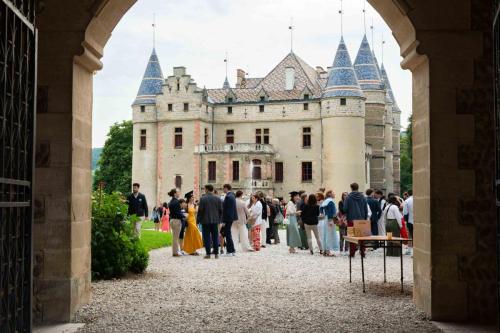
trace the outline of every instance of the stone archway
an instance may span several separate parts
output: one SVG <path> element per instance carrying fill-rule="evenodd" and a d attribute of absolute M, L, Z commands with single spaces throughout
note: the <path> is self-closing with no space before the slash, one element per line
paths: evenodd
<path fill-rule="evenodd" d="M 492 320 L 495 316 L 495 220 L 494 193 L 489 181 L 493 179 L 494 148 L 493 135 L 491 44 L 491 6 L 482 2 L 458 1 L 368 0 L 387 22 L 401 48 L 402 66 L 413 73 L 414 152 L 415 232 L 414 298 L 417 306 L 437 320 Z M 66 11 L 48 8 L 41 14 L 40 31 L 40 51 L 39 92 L 46 95 L 48 113 L 38 115 L 37 150 L 39 157 L 36 172 L 36 199 L 38 224 L 35 228 L 35 306 L 43 320 L 67 321 L 89 297 L 90 269 L 90 170 L 92 87 L 92 74 L 103 66 L 100 61 L 105 45 L 119 20 L 136 0 L 103 0 L 77 5 L 70 1 L 59 7 L 75 5 L 77 9 L 68 7 Z M 60 44 L 61 33 L 68 41 Z M 56 217 L 50 210 L 60 212 Z M 447 11 L 453 5 L 454 13 Z"/>

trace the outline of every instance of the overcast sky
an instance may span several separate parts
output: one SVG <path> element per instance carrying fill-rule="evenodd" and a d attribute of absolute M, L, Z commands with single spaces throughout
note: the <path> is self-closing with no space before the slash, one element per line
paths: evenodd
<path fill-rule="evenodd" d="M 294 32 L 293 45 L 294 52 L 312 66 L 328 67 L 332 64 L 340 37 L 340 0 L 139 0 L 119 23 L 105 49 L 103 58 L 104 68 L 94 78 L 93 147 L 103 147 L 110 125 L 131 118 L 131 105 L 137 93 L 153 45 L 152 14 L 156 14 L 156 48 L 164 76 L 171 75 L 173 66 L 185 66 L 200 87 L 215 88 L 222 87 L 225 75 L 224 53 L 228 53 L 229 82 L 234 86 L 237 67 L 245 69 L 250 77 L 263 77 L 290 51 L 290 21 L 293 17 Z M 411 112 L 411 72 L 400 69 L 400 49 L 387 26 L 380 16 L 367 4 L 366 17 L 367 35 L 371 43 L 371 25 L 374 21 L 374 47 L 378 60 L 382 60 L 382 37 L 386 42 L 384 48 L 384 62 L 398 103 L 403 112 L 402 119 L 403 126 L 407 125 L 407 119 Z M 344 0 L 344 36 L 353 62 L 364 34 L 363 13 L 363 0 Z"/>

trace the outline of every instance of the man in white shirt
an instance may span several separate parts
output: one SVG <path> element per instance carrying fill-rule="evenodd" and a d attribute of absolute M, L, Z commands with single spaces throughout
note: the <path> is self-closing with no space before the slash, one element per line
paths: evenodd
<path fill-rule="evenodd" d="M 413 239 L 413 199 L 412 190 L 409 190 L 408 193 L 409 196 L 405 201 L 403 205 L 403 213 L 406 223 L 410 238 Z M 406 254 L 411 254 L 412 250 L 412 242 L 409 242 L 408 247 Z"/>

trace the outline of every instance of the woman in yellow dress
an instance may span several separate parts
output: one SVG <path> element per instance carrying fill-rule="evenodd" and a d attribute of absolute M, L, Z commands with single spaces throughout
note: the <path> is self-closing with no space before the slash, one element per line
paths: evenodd
<path fill-rule="evenodd" d="M 199 255 L 197 250 L 203 248 L 203 243 L 201 234 L 197 227 L 196 220 L 196 208 L 194 202 L 193 192 L 191 191 L 185 195 L 188 202 L 187 214 L 187 222 L 183 245 L 183 250 L 186 254 L 193 255 Z"/>

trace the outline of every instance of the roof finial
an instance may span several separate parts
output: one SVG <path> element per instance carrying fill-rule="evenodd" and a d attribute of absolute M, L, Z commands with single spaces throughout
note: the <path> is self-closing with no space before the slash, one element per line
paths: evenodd
<path fill-rule="evenodd" d="M 386 42 L 385 43 L 383 32 L 382 34 L 382 41 L 381 45 L 382 43 L 381 51 L 382 55 L 381 53 L 381 61 L 383 65 L 384 62 L 384 46 Z"/>
<path fill-rule="evenodd" d="M 375 45 L 374 42 L 374 21 L 372 16 L 372 21 L 370 26 L 371 34 L 371 44 L 373 53 L 375 53 L 374 46 Z"/>
<path fill-rule="evenodd" d="M 343 0 L 340 0 L 340 8 L 339 12 L 340 16 L 341 30 L 341 37 L 343 37 Z"/>
<path fill-rule="evenodd" d="M 294 29 L 293 22 L 293 17 L 291 17 L 290 22 L 289 31 L 290 29 L 290 45 L 291 49 L 290 49 L 293 54 L 293 27 Z"/>
<path fill-rule="evenodd" d="M 153 31 L 153 48 L 155 48 L 155 38 L 156 28 L 155 17 L 155 13 L 153 13 L 153 25 L 152 23 Z"/>
<path fill-rule="evenodd" d="M 225 60 L 224 58 L 225 66 L 225 75 L 227 79 L 228 73 L 228 54 L 226 51 L 225 56 Z"/>
<path fill-rule="evenodd" d="M 363 0 L 363 20 L 364 28 L 365 36 L 367 32 L 366 27 L 366 0 Z"/>

